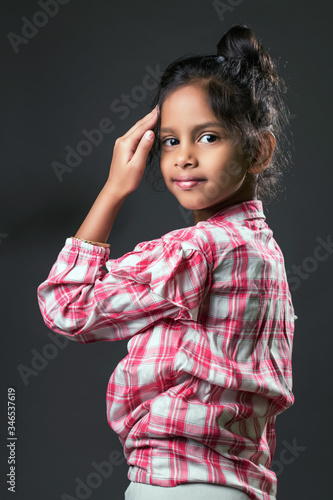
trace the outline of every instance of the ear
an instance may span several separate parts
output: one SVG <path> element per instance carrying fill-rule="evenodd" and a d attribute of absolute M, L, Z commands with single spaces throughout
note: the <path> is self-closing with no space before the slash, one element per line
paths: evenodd
<path fill-rule="evenodd" d="M 257 174 L 263 172 L 269 164 L 273 155 L 275 147 L 276 141 L 275 137 L 273 133 L 269 131 L 263 131 L 261 134 L 261 142 L 259 148 L 259 153 L 257 157 L 251 164 L 248 169 L 248 172 L 252 174 Z"/>

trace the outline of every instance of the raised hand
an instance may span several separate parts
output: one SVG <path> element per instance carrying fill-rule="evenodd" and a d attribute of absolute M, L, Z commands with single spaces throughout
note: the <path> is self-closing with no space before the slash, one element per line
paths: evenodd
<path fill-rule="evenodd" d="M 108 180 L 107 183 L 115 190 L 125 196 L 138 188 L 143 175 L 149 150 L 151 149 L 154 139 L 154 132 L 151 130 L 156 124 L 158 116 L 158 109 L 157 107 L 148 114 L 137 122 L 133 127 L 129 129 L 127 133 L 117 139 L 115 142 Z M 151 133 L 151 137 L 147 137 L 147 133 Z"/>

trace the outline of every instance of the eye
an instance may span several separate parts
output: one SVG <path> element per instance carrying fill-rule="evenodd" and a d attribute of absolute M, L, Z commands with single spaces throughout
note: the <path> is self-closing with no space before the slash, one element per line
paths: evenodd
<path fill-rule="evenodd" d="M 208 141 L 208 143 L 214 142 L 219 138 L 216 135 L 212 134 L 204 134 L 201 139 L 204 137 L 214 138 L 213 139 L 213 141 Z"/>
<path fill-rule="evenodd" d="M 179 143 L 179 140 L 174 138 L 169 138 L 165 139 L 160 139 L 162 146 L 166 146 L 171 147 Z M 201 141 L 204 137 L 209 138 L 211 139 L 206 142 L 207 141 L 202 141 L 209 144 L 213 142 L 215 142 L 220 138 L 214 134 L 205 134 L 201 137 Z M 168 143 L 168 141 L 176 141 L 176 143 Z"/>
<path fill-rule="evenodd" d="M 177 141 L 177 139 L 173 138 L 169 138 L 165 139 L 161 139 L 161 144 L 167 146 L 171 146 L 175 144 L 167 144 L 167 141 Z"/>

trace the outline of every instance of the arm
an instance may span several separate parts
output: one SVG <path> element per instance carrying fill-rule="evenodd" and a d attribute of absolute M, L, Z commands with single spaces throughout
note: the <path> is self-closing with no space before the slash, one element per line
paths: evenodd
<path fill-rule="evenodd" d="M 78 238 L 91 241 L 105 243 L 108 239 L 116 217 L 121 206 L 127 196 L 116 190 L 110 181 L 107 181 L 98 196 L 84 221 L 75 235 Z"/>
<path fill-rule="evenodd" d="M 74 239 L 68 238 L 47 278 L 38 288 L 37 292 L 39 305 L 45 324 L 54 331 L 82 343 L 87 343 L 102 340 L 116 340 L 125 339 L 145 330 L 157 321 L 169 321 L 185 319 L 196 319 L 197 309 L 205 293 L 209 269 L 209 264 L 203 252 L 194 249 L 192 244 L 174 239 L 170 243 L 161 239 L 141 243 L 132 251 L 117 259 L 107 260 L 110 250 Z M 105 265 L 109 272 L 101 268 Z"/>

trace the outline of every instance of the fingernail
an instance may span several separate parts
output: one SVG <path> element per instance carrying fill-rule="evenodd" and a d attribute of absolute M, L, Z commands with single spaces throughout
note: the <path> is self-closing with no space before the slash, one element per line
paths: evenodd
<path fill-rule="evenodd" d="M 152 131 L 147 131 L 145 134 L 145 138 L 149 140 L 150 140 L 152 139 L 154 135 Z"/>

